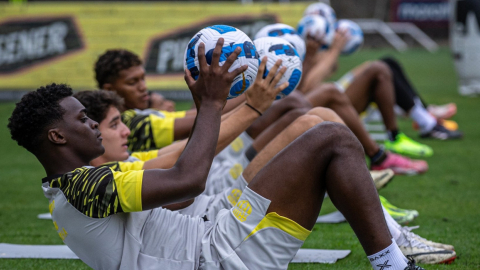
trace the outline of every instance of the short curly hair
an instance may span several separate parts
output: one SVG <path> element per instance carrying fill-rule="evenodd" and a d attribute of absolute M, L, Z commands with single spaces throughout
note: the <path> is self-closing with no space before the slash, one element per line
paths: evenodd
<path fill-rule="evenodd" d="M 65 111 L 60 105 L 61 100 L 72 95 L 72 90 L 67 84 L 57 84 L 53 83 L 39 88 L 35 91 L 29 92 L 22 97 L 21 101 L 17 103 L 12 115 L 9 119 L 8 127 L 10 130 L 12 140 L 17 141 L 18 145 L 22 146 L 32 153 L 36 152 L 41 143 L 42 133 L 53 124 L 62 119 Z"/>
<path fill-rule="evenodd" d="M 99 57 L 95 64 L 95 78 L 97 82 L 99 89 L 102 89 L 103 85 L 107 83 L 112 83 L 119 77 L 119 73 L 123 70 L 128 69 L 132 67 L 142 65 L 143 63 L 139 56 L 127 50 L 123 49 L 113 49 L 107 51 Z"/>
<path fill-rule="evenodd" d="M 87 116 L 91 119 L 99 123 L 103 121 L 107 115 L 109 108 L 112 106 L 116 107 L 119 111 L 123 111 L 124 100 L 114 92 L 110 91 L 102 90 L 97 90 L 93 91 L 83 91 L 75 93 L 74 97 L 78 99 L 86 109 Z"/>

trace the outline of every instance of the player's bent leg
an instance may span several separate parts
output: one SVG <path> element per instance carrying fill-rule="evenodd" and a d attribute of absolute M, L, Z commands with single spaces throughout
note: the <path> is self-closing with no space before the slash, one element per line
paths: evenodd
<path fill-rule="evenodd" d="M 270 108 L 247 129 L 247 133 L 254 139 L 268 127 L 276 121 L 282 116 L 289 111 L 300 108 L 311 108 L 311 104 L 305 99 L 303 95 L 294 91 L 288 96 L 281 100 L 274 102 Z"/>
<path fill-rule="evenodd" d="M 387 227 L 377 193 L 366 166 L 361 145 L 348 128 L 340 124 L 324 122 L 311 129 L 301 136 L 273 158 L 252 180 L 249 185 L 252 190 L 272 201 L 267 212 L 275 212 L 282 216 L 292 219 L 303 227 L 309 229 L 313 228 L 322 204 L 325 191 L 328 191 L 333 203 L 346 217 L 359 239 L 367 254 L 372 254 L 381 250 L 391 244 L 391 237 Z"/>
<path fill-rule="evenodd" d="M 384 63 L 380 61 L 374 61 L 364 66 L 363 70 L 355 78 L 350 86 L 346 89 L 346 93 L 358 113 L 363 112 L 367 107 L 371 101 L 375 101 L 382 115 L 387 130 L 396 130 L 397 126 L 393 107 L 395 103 L 395 94 L 392 75 L 390 68 Z"/>

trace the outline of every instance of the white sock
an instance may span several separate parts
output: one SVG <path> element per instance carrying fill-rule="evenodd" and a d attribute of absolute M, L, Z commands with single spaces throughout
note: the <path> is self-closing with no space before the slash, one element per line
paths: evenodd
<path fill-rule="evenodd" d="M 374 270 L 404 270 L 407 266 L 407 260 L 398 247 L 394 239 L 392 239 L 392 244 L 386 248 L 372 255 L 367 256 Z"/>
<path fill-rule="evenodd" d="M 435 126 L 437 124 L 437 120 L 432 116 L 430 115 L 426 109 L 422 106 L 418 104 L 414 104 L 416 105 L 410 110 L 410 116 L 414 121 L 418 123 L 419 126 L 422 133 L 431 131 Z"/>
<path fill-rule="evenodd" d="M 390 232 L 393 238 L 397 243 L 400 238 L 401 234 L 400 227 L 401 229 L 401 225 L 396 222 L 386 210 L 382 205 L 382 207 L 387 225 Z"/>

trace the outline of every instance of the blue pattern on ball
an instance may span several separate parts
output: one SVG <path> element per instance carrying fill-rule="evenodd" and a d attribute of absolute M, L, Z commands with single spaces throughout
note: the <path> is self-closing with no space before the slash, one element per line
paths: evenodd
<path fill-rule="evenodd" d="M 229 56 L 230 56 L 237 47 L 240 47 L 242 50 L 238 57 L 242 57 L 255 59 L 259 59 L 259 56 L 253 43 L 247 41 L 242 44 L 230 44 L 230 46 L 228 46 L 222 47 L 222 52 L 220 56 L 220 62 L 222 62 L 226 61 Z M 211 65 L 213 54 L 214 49 L 210 49 L 206 54 L 206 60 L 209 65 Z"/>
<path fill-rule="evenodd" d="M 300 80 L 302 75 L 302 71 L 295 69 L 292 73 L 290 78 L 288 82 L 289 82 L 289 86 L 281 92 L 281 95 L 277 95 L 276 100 L 280 99 L 285 96 L 289 95 L 297 86 Z"/>
<path fill-rule="evenodd" d="M 281 29 L 277 29 L 271 30 L 268 34 L 268 36 L 275 37 L 284 36 L 282 35 L 289 34 L 296 34 L 294 30 L 293 29 L 283 28 Z"/>
<path fill-rule="evenodd" d="M 227 25 L 215 25 L 207 27 L 207 28 L 215 30 L 221 34 L 224 34 L 230 32 L 235 32 L 236 30 L 235 28 Z"/>
<path fill-rule="evenodd" d="M 195 64 L 195 49 L 194 51 L 195 46 L 199 40 L 202 35 L 203 34 L 199 34 L 189 42 L 187 49 L 187 53 L 186 61 L 187 67 L 189 70 L 192 76 L 195 80 L 197 80 L 199 75 L 199 70 L 197 66 Z"/>
<path fill-rule="evenodd" d="M 238 81 L 235 85 L 231 87 L 229 95 L 234 97 L 238 96 L 242 94 L 249 88 L 250 84 L 250 82 L 243 77 L 244 79 L 245 80 Z M 226 99 L 231 99 L 230 97 Z M 241 75 L 244 76 L 243 74 Z"/>
<path fill-rule="evenodd" d="M 296 56 L 300 57 L 295 49 L 290 46 L 291 45 L 279 44 L 275 44 L 277 45 L 273 45 L 269 48 L 269 52 L 270 52 L 274 51 L 276 55 L 280 55 L 284 54 L 290 56 Z"/>

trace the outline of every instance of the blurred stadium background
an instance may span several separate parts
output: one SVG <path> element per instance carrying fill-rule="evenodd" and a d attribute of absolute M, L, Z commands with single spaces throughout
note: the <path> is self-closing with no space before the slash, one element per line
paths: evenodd
<path fill-rule="evenodd" d="M 212 23 L 223 23 L 238 27 L 251 36 L 264 25 L 277 21 L 295 26 L 310 2 L 300 1 L 142 1 L 0 1 L 0 101 L 0 162 L 0 242 L 23 244 L 62 244 L 51 222 L 35 218 L 40 213 L 48 212 L 48 205 L 40 190 L 40 180 L 44 172 L 34 157 L 12 141 L 6 126 L 15 103 L 24 92 L 52 82 L 66 82 L 76 90 L 97 89 L 94 81 L 93 64 L 98 56 L 109 48 L 125 48 L 141 55 L 145 61 L 148 88 L 178 100 L 189 100 L 190 95 L 183 81 L 183 55 L 186 44 L 190 37 L 201 28 Z M 464 140 L 448 142 L 420 140 L 432 146 L 436 154 L 428 160 L 431 168 L 427 174 L 413 177 L 397 176 L 395 181 L 379 193 L 387 196 L 391 202 L 400 207 L 419 210 L 420 216 L 412 225 L 422 225 L 416 232 L 426 238 L 455 245 L 459 259 L 451 266 L 429 266 L 425 269 L 480 269 L 480 209 L 479 183 L 480 137 L 478 100 L 458 95 L 458 80 L 449 43 L 449 20 L 455 1 L 441 0 L 332 0 L 331 4 L 339 18 L 350 18 L 362 22 L 366 36 L 364 48 L 352 56 L 340 58 L 340 67 L 334 79 L 362 62 L 388 55 L 398 58 L 424 98 L 430 102 L 439 104 L 456 102 L 460 112 L 454 118 L 465 133 Z M 316 225 L 304 248 L 351 249 L 352 253 L 345 259 L 333 265 L 293 265 L 290 269 L 371 269 L 360 246 L 348 224 L 335 225 Z M 0 269 L 88 269 L 81 261 L 25 259 L 0 259 Z M 398 22 L 411 24 L 425 34 L 415 37 L 398 28 L 395 35 L 390 32 Z M 400 120 L 401 129 L 412 137 L 416 136 L 410 121 Z M 323 213 L 333 212 L 333 206 L 328 201 Z M 177 110 L 190 107 L 189 101 L 178 104 Z"/>

